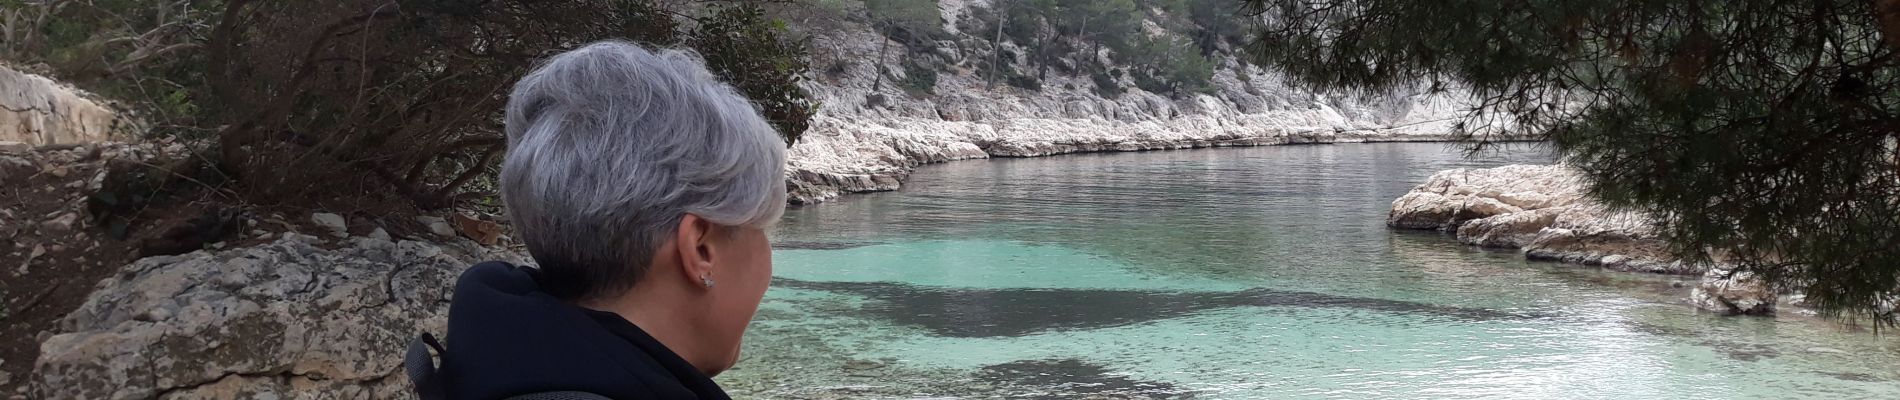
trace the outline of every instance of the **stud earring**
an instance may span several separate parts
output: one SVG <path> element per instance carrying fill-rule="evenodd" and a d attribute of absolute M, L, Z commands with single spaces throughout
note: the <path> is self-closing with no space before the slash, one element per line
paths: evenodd
<path fill-rule="evenodd" d="M 706 288 L 710 288 L 714 287 L 715 283 L 711 278 L 706 276 L 702 276 L 702 283 Z"/>

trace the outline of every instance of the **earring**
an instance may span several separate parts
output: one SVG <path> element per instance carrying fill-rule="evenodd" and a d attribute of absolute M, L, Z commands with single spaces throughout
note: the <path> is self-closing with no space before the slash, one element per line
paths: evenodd
<path fill-rule="evenodd" d="M 715 283 L 710 277 L 706 276 L 702 276 L 702 283 L 706 288 L 710 288 L 714 287 Z"/>

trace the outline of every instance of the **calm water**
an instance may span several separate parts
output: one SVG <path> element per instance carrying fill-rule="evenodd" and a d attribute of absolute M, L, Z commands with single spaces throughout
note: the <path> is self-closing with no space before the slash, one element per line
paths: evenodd
<path fill-rule="evenodd" d="M 1900 398 L 1900 340 L 1805 317 L 1726 318 L 1695 312 L 1671 278 L 1524 261 L 1516 254 L 1469 249 L 1440 234 L 1390 231 L 1382 224 L 1391 201 L 1439 169 L 1550 161 L 1548 153 L 1527 145 L 1470 159 L 1445 144 L 1355 144 L 1061 156 L 1041 159 L 970 161 L 921 168 L 900 192 L 851 196 L 827 204 L 793 209 L 774 234 L 777 278 L 750 334 L 741 366 L 718 379 L 736 395 L 751 398 L 1528 398 Z"/>

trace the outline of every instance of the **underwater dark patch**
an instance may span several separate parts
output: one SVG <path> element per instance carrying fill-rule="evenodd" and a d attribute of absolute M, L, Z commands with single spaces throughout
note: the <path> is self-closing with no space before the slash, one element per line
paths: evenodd
<path fill-rule="evenodd" d="M 1870 374 L 1860 373 L 1833 372 L 1821 371 L 1816 371 L 1818 373 L 1842 380 L 1861 382 L 1879 382 L 1887 380 Z"/>
<path fill-rule="evenodd" d="M 804 281 L 780 278 L 774 281 L 774 286 L 851 294 L 877 300 L 865 305 L 862 310 L 899 324 L 920 327 L 944 337 L 1001 337 L 1022 336 L 1048 331 L 1099 329 L 1180 317 L 1210 310 L 1248 306 L 1281 307 L 1337 308 L 1416 314 L 1469 321 L 1531 318 L 1535 316 L 1484 309 L 1442 306 L 1416 302 L 1261 289 L 1227 292 L 1177 292 L 1099 289 L 973 289 L 932 287 L 886 282 L 830 282 Z"/>
<path fill-rule="evenodd" d="M 1145 381 L 1114 374 L 1104 367 L 1073 359 L 1057 359 L 1053 360 L 1027 360 L 987 366 L 979 370 L 978 377 L 1005 386 L 1016 386 L 1036 389 L 1035 393 L 1016 393 L 1011 398 L 1066 399 L 1134 398 L 1190 398 L 1191 394 L 1183 389 L 1165 382 Z"/>
<path fill-rule="evenodd" d="M 1724 341 L 1702 341 L 1700 345 L 1711 347 L 1731 359 L 1739 361 L 1751 362 L 1778 357 L 1782 354 L 1772 346 L 1757 344 L 1747 344 Z"/>

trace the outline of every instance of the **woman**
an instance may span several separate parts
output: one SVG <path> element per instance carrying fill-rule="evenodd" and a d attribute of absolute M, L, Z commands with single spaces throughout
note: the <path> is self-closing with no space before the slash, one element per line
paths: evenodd
<path fill-rule="evenodd" d="M 452 302 L 442 367 L 435 380 L 439 395 L 457 399 L 495 399 L 535 393 L 577 392 L 617 399 L 722 399 L 728 396 L 710 379 L 737 362 L 743 335 L 771 279 L 771 254 L 764 228 L 776 221 L 785 206 L 784 143 L 752 104 L 710 74 L 694 54 L 671 50 L 652 52 L 632 44 L 605 41 L 554 57 L 515 85 L 505 114 L 509 149 L 500 174 L 500 189 L 517 233 L 539 265 L 538 269 L 490 262 L 474 266 L 459 279 Z"/>

